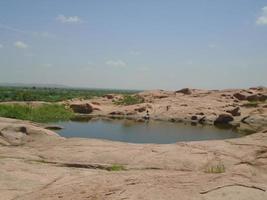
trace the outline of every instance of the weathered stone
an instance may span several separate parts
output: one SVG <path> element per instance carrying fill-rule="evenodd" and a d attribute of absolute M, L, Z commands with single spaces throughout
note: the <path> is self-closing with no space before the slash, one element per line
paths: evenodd
<path fill-rule="evenodd" d="M 204 113 L 203 112 L 200 112 L 196 113 L 196 115 L 204 115 Z"/>
<path fill-rule="evenodd" d="M 235 108 L 230 110 L 227 110 L 226 112 L 231 114 L 233 116 L 240 116 L 241 115 L 240 108 L 238 107 Z"/>
<path fill-rule="evenodd" d="M 214 124 L 226 124 L 234 120 L 234 117 L 233 119 L 232 115 L 224 113 L 222 114 L 221 114 L 215 119 Z"/>
<path fill-rule="evenodd" d="M 239 93 L 236 93 L 232 95 L 237 99 L 242 101 L 247 99 L 247 96 L 243 94 Z"/>
<path fill-rule="evenodd" d="M 191 116 L 191 120 L 197 120 L 198 118 L 198 117 L 194 115 L 195 116 Z"/>
<path fill-rule="evenodd" d="M 133 109 L 138 112 L 142 112 L 146 111 L 146 107 L 140 107 Z"/>
<path fill-rule="evenodd" d="M 107 94 L 102 97 L 104 97 L 108 99 L 113 99 L 115 96 L 115 94 Z"/>
<path fill-rule="evenodd" d="M 70 105 L 70 108 L 76 113 L 86 114 L 90 114 L 93 110 L 93 107 L 88 103 L 74 103 Z"/>
<path fill-rule="evenodd" d="M 118 111 L 114 111 L 109 113 L 111 115 L 124 115 L 124 112 Z"/>
<path fill-rule="evenodd" d="M 175 92 L 178 93 L 184 93 L 182 94 L 188 95 L 192 94 L 192 91 L 188 88 L 184 88 Z"/>

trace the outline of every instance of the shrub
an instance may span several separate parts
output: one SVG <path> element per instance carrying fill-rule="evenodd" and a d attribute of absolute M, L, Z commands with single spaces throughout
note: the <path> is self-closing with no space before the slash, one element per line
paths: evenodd
<path fill-rule="evenodd" d="M 241 106 L 248 107 L 258 107 L 259 103 L 260 102 L 255 101 L 252 101 L 245 103 Z"/>
<path fill-rule="evenodd" d="M 139 104 L 144 102 L 144 99 L 137 95 L 124 95 L 122 99 L 114 101 L 115 104 L 120 105 L 130 105 Z"/>

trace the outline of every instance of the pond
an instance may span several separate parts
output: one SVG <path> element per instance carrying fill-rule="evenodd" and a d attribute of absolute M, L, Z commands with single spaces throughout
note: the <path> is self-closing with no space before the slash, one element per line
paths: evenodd
<path fill-rule="evenodd" d="M 138 122 L 131 120 L 121 120 L 99 119 L 93 119 L 86 121 L 76 121 L 60 122 L 56 124 L 63 127 L 63 130 L 56 131 L 62 136 L 67 137 L 95 138 L 102 139 L 132 143 L 156 143 L 160 144 L 175 143 L 179 141 L 193 141 L 208 140 L 223 139 L 241 137 L 242 135 L 238 133 L 231 129 L 219 129 L 214 127 L 204 126 L 195 126 L 187 125 L 180 123 L 176 123 L 157 121 L 142 122 Z"/>

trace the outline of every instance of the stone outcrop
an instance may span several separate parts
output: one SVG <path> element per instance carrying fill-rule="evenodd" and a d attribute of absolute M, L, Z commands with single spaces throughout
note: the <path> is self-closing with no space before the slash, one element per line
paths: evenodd
<path fill-rule="evenodd" d="M 221 114 L 215 119 L 214 124 L 227 124 L 235 119 L 232 117 L 232 115 L 224 113 L 222 114 Z"/>
<path fill-rule="evenodd" d="M 247 96 L 243 94 L 238 92 L 238 93 L 233 94 L 233 96 L 237 99 L 241 101 L 243 101 L 247 99 Z"/>
<path fill-rule="evenodd" d="M 71 105 L 70 103 L 70 108 L 76 113 L 84 114 L 88 114 L 92 113 L 93 109 L 93 107 L 88 103 L 72 103 Z"/>
<path fill-rule="evenodd" d="M 77 103 L 80 104 L 87 104 L 91 105 L 93 110 L 89 115 L 110 116 L 117 116 L 131 118 L 136 120 L 143 119 L 146 109 L 149 113 L 150 120 L 157 119 L 168 121 L 185 122 L 191 123 L 191 121 L 206 125 L 212 125 L 215 123 L 230 123 L 240 128 L 238 129 L 247 129 L 248 127 L 241 120 L 246 116 L 250 116 L 256 109 L 260 109 L 262 114 L 267 113 L 266 106 L 267 108 L 267 101 L 263 101 L 267 93 L 267 88 L 255 89 L 250 89 L 242 90 L 238 89 L 220 90 L 208 90 L 190 89 L 189 93 L 184 90 L 186 94 L 183 93 L 177 93 L 173 91 L 156 90 L 140 92 L 136 95 L 143 99 L 143 103 L 132 105 L 118 105 L 114 103 L 114 100 L 120 98 L 120 95 L 114 95 L 114 99 L 113 99 L 109 99 L 105 97 L 93 98 L 92 100 L 72 101 L 71 104 Z M 220 122 L 222 119 L 217 117 L 223 113 L 227 114 L 231 116 L 223 120 L 228 122 Z M 257 101 L 248 102 L 252 95 Z M 258 128 L 259 128 L 263 125 L 257 120 Z M 194 114 L 198 119 L 190 119 Z M 186 95 L 190 93 L 193 93 L 190 95 Z"/>
<path fill-rule="evenodd" d="M 181 93 L 187 95 L 193 94 L 192 93 L 192 91 L 188 88 L 184 88 L 175 92 L 176 93 Z"/>
<path fill-rule="evenodd" d="M 266 101 L 267 99 L 267 95 L 259 94 L 253 94 L 255 95 L 251 95 L 246 98 L 248 101 Z"/>

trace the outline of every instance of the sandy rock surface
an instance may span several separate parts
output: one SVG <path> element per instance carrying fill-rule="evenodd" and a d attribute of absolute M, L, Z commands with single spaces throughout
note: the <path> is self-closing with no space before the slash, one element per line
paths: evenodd
<path fill-rule="evenodd" d="M 144 92 L 140 94 L 145 99 L 145 103 L 128 106 L 114 106 L 111 97 L 97 98 L 87 102 L 95 106 L 102 110 L 94 110 L 93 114 L 105 115 L 109 116 L 111 112 L 120 112 L 126 116 L 125 112 L 136 112 L 135 116 L 141 117 L 148 109 L 152 118 L 166 120 L 174 119 L 195 121 L 204 116 L 212 123 L 222 114 L 232 115 L 233 119 L 230 123 L 242 123 L 254 129 L 257 133 L 242 138 L 212 141 L 190 142 L 181 142 L 174 144 L 133 144 L 100 140 L 75 138 L 65 139 L 37 124 L 23 121 L 0 118 L 0 199 L 7 200 L 65 199 L 69 200 L 74 199 L 150 199 L 217 200 L 235 199 L 248 200 L 267 200 L 267 142 L 266 111 L 265 102 L 260 102 L 257 107 L 247 107 L 241 106 L 249 101 L 236 99 L 233 94 L 241 91 L 234 90 L 214 91 L 191 90 L 188 94 L 162 91 Z M 226 111 L 231 110 L 238 106 L 240 115 L 234 116 Z M 249 96 L 259 92 L 259 88 L 248 90 Z M 122 167 L 117 171 L 112 170 L 115 165 Z M 260 90 L 263 95 L 265 90 Z M 166 106 L 170 106 L 167 111 Z"/>

